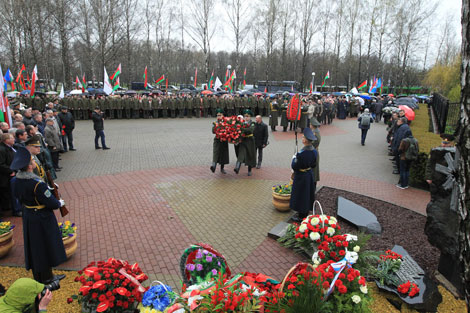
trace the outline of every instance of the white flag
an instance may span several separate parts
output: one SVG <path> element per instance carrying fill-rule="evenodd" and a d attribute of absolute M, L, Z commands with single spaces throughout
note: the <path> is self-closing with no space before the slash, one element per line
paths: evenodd
<path fill-rule="evenodd" d="M 113 91 L 113 89 L 109 81 L 109 78 L 105 66 L 104 68 L 104 76 L 103 85 L 103 89 L 106 94 L 106 95 L 110 95 Z"/>
<path fill-rule="evenodd" d="M 222 83 L 218 77 L 216 77 L 216 80 L 214 84 L 214 90 L 217 90 L 221 85 L 222 87 Z"/>
<path fill-rule="evenodd" d="M 61 90 L 59 96 L 59 98 L 63 99 L 65 95 L 64 88 L 64 84 L 62 84 Z"/>

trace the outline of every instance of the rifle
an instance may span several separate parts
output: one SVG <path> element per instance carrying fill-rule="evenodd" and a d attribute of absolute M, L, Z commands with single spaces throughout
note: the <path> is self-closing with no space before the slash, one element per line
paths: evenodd
<path fill-rule="evenodd" d="M 59 194 L 57 185 L 54 182 L 52 178 L 51 174 L 49 170 L 47 170 L 46 173 L 47 178 L 49 182 L 53 188 L 53 193 L 55 197 L 59 200 L 60 198 L 60 194 Z M 65 205 L 59 208 L 62 217 L 66 216 L 69 212 Z"/>

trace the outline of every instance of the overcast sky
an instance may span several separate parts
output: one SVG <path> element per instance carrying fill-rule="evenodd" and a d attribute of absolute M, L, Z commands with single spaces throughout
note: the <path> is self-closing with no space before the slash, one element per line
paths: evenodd
<path fill-rule="evenodd" d="M 228 18 L 225 9 L 225 4 L 221 1 L 216 1 L 215 14 L 217 26 L 217 30 L 211 42 L 211 51 L 234 51 L 233 36 L 228 23 Z M 461 28 L 460 24 L 461 8 L 461 0 L 445 0 L 443 1 L 435 0 L 430 1 L 438 1 L 438 7 L 436 13 L 436 18 L 431 20 L 431 26 L 434 32 L 433 37 L 437 39 L 439 35 L 439 31 L 448 14 L 452 15 L 455 22 L 455 31 L 456 39 L 458 36 L 458 43 L 460 46 L 461 38 Z M 255 9 L 254 5 L 251 4 L 255 1 L 249 1 L 250 5 Z M 263 2 L 268 0 L 259 0 Z M 251 10 L 250 14 L 252 14 Z M 401 0 L 406 1 L 408 0 Z M 250 39 L 251 41 L 251 34 Z"/>

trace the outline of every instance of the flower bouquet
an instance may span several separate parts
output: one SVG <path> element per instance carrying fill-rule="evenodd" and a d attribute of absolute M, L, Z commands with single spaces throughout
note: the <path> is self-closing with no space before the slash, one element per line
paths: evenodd
<path fill-rule="evenodd" d="M 155 313 L 164 312 L 171 305 L 172 305 L 177 295 L 173 292 L 171 286 L 165 285 L 158 281 L 155 281 L 158 285 L 152 285 L 143 295 L 142 302 L 143 303 L 139 304 L 140 313 Z"/>
<path fill-rule="evenodd" d="M 245 122 L 243 118 L 235 116 L 226 117 L 214 123 L 214 131 L 217 139 L 223 142 L 227 142 L 235 144 L 239 144 L 242 138 L 242 134 L 241 129 L 245 127 Z"/>
<path fill-rule="evenodd" d="M 318 246 L 318 250 L 313 254 L 312 259 L 314 266 L 318 266 L 319 264 L 324 263 L 330 260 L 334 262 L 338 262 L 346 256 L 347 250 L 349 246 L 351 238 L 356 237 L 349 235 L 336 235 L 332 237 L 325 235 L 323 240 Z M 357 261 L 357 252 L 359 252 L 359 246 L 354 246 L 355 251 L 351 252 L 352 257 L 355 258 L 354 263 Z"/>
<path fill-rule="evenodd" d="M 144 274 L 137 263 L 132 265 L 125 261 L 110 258 L 106 261 L 91 262 L 88 266 L 81 270 L 75 280 L 83 285 L 79 288 L 79 295 L 71 297 L 77 299 L 82 305 L 84 311 L 89 311 L 96 310 L 96 312 L 123 312 L 132 311 L 142 299 L 142 295 L 147 290 L 140 284 L 149 278 Z"/>
<path fill-rule="evenodd" d="M 0 258 L 8 254 L 9 252 L 12 248 L 14 244 L 13 235 L 13 230 L 15 226 L 15 225 L 10 224 L 12 223 L 8 221 L 9 222 L 0 222 Z"/>
<path fill-rule="evenodd" d="M 201 244 L 193 245 L 190 248 L 186 249 L 181 258 L 180 264 L 180 268 L 183 278 L 184 283 L 189 286 L 189 285 L 200 284 L 211 281 L 221 274 L 227 274 L 227 278 L 231 275 L 230 270 L 223 256 L 209 245 Z"/>

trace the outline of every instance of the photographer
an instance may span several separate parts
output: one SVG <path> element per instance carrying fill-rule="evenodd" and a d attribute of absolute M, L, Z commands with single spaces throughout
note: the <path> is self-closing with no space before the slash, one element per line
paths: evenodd
<path fill-rule="evenodd" d="M 47 307 L 52 299 L 52 293 L 49 289 L 45 289 L 45 285 L 29 278 L 20 278 L 12 284 L 3 297 L 0 297 L 0 312 L 5 313 L 11 313 L 36 312 L 38 313 L 47 312 Z M 45 291 L 43 297 L 42 295 L 43 291 Z"/>
<path fill-rule="evenodd" d="M 110 149 L 110 148 L 106 146 L 105 140 L 104 127 L 104 113 L 102 112 L 101 111 L 99 107 L 95 107 L 95 109 L 93 113 L 92 112 L 92 117 L 95 133 L 95 149 L 101 149 L 106 150 Z M 101 141 L 102 147 L 99 146 L 98 141 L 101 137 Z"/>

